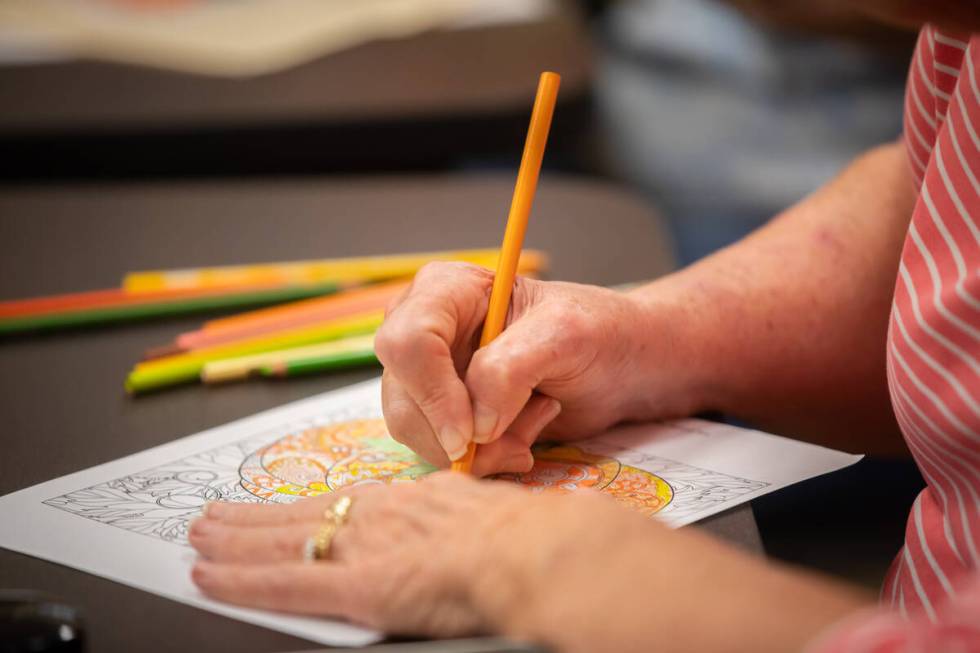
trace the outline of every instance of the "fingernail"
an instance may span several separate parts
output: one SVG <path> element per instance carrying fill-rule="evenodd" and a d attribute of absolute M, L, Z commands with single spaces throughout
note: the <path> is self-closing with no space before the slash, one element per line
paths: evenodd
<path fill-rule="evenodd" d="M 516 454 L 508 461 L 508 469 L 513 472 L 518 473 L 524 473 L 528 472 L 533 468 L 534 460 L 532 453 L 529 451 Z"/>
<path fill-rule="evenodd" d="M 498 416 L 496 411 L 478 402 L 474 402 L 474 434 L 473 441 L 479 444 L 485 444 L 491 440 L 498 421 Z"/>
<path fill-rule="evenodd" d="M 195 583 L 200 585 L 208 580 L 210 570 L 210 566 L 207 562 L 199 561 L 192 567 L 192 578 Z"/>
<path fill-rule="evenodd" d="M 462 433 L 453 426 L 447 424 L 439 433 L 439 439 L 440 443 L 450 459 L 451 460 L 456 460 L 461 457 L 466 453 L 467 443 L 465 438 Z"/>

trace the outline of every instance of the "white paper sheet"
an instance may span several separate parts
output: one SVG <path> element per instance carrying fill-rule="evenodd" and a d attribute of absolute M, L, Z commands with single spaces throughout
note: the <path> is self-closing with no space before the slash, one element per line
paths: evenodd
<path fill-rule="evenodd" d="M 188 576 L 195 555 L 186 543 L 186 530 L 206 500 L 290 501 L 296 498 L 287 485 L 267 492 L 245 483 L 249 460 L 291 434 L 313 433 L 335 423 L 380 418 L 380 384 L 376 380 L 297 402 L 14 493 L 0 498 L 0 546 L 79 569 L 207 610 L 325 644 L 353 646 L 376 642 L 381 634 L 344 623 L 239 608 L 209 600 L 196 591 Z M 587 441 L 572 443 L 582 460 L 604 461 L 595 465 L 625 477 L 630 469 L 636 478 L 655 479 L 665 498 L 656 516 L 675 527 L 687 524 L 807 478 L 834 471 L 859 461 L 859 457 L 758 432 L 692 419 L 668 423 L 622 427 Z M 571 482 L 564 476 L 557 483 Z"/>

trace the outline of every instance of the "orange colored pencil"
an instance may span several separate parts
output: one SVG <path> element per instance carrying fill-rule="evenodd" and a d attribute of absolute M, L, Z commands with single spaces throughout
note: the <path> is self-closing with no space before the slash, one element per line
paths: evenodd
<path fill-rule="evenodd" d="M 318 306 L 324 302 L 324 298 L 316 298 L 292 303 L 208 320 L 202 326 L 201 331 L 210 331 L 239 325 L 249 322 L 263 320 L 274 315 L 278 316 L 293 313 L 293 311 L 301 311 L 309 307 Z M 519 261 L 519 270 L 521 274 L 535 274 L 547 268 L 548 258 L 545 253 L 534 250 L 527 250 L 522 252 Z M 402 278 L 401 282 L 409 281 L 409 279 Z"/>
<path fill-rule="evenodd" d="M 261 321 L 291 314 L 320 306 L 326 298 L 322 297 L 318 297 L 269 307 L 206 320 L 197 331 L 187 333 L 208 332 L 217 332 L 229 328 L 236 328 L 249 323 Z M 343 289 L 344 295 L 357 290 L 361 287 L 355 287 Z"/>
<path fill-rule="evenodd" d="M 388 302 L 408 287 L 410 281 L 396 281 L 352 290 L 327 297 L 301 301 L 261 311 L 252 311 L 252 319 L 230 324 L 224 327 L 200 330 L 181 334 L 175 341 L 181 351 L 190 351 L 275 332 L 327 321 L 376 309 L 384 309 Z"/>
<path fill-rule="evenodd" d="M 503 330 L 509 306 L 519 260 L 536 189 L 560 83 L 560 76 L 552 72 L 543 72 L 540 77 L 528 132 L 510 209 L 496 272 L 490 295 L 488 311 L 481 336 L 480 347 L 487 345 L 499 335 Z M 471 441 L 464 456 L 451 464 L 454 471 L 470 472 L 477 446 Z"/>
<path fill-rule="evenodd" d="M 17 317 L 52 312 L 74 308 L 82 308 L 99 305 L 106 302 L 117 301 L 127 295 L 121 288 L 107 289 L 14 300 L 5 301 L 0 304 L 0 317 Z"/>
<path fill-rule="evenodd" d="M 155 303 L 163 301 L 204 298 L 240 293 L 258 292 L 289 287 L 283 284 L 265 284 L 259 284 L 156 291 L 135 293 L 118 288 L 82 292 L 0 302 L 0 319 L 52 314 L 56 313 Z"/>

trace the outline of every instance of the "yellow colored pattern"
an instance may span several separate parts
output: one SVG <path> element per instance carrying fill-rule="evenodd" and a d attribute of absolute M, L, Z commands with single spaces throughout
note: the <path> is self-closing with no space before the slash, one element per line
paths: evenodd
<path fill-rule="evenodd" d="M 390 438 L 382 419 L 367 419 L 341 422 L 288 435 L 250 455 L 240 467 L 241 484 L 246 490 L 263 499 L 313 496 L 358 484 L 410 482 L 437 469 L 419 458 L 415 453 Z M 647 471 L 621 463 L 615 459 L 590 453 L 572 445 L 541 445 L 534 448 L 535 464 L 528 473 L 499 475 L 499 478 L 528 487 L 531 491 L 564 493 L 586 488 L 604 492 L 643 514 L 652 515 L 661 510 L 672 501 L 673 491 L 666 481 Z"/>

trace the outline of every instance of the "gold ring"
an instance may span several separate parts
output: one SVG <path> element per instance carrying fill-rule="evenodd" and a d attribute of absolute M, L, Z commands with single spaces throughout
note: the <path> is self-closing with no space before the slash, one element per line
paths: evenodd
<path fill-rule="evenodd" d="M 344 495 L 337 500 L 325 511 L 324 516 L 325 520 L 338 522 L 338 526 L 343 524 L 346 519 L 353 501 L 349 495 Z"/>
<path fill-rule="evenodd" d="M 304 561 L 311 562 L 326 559 L 333 540 L 338 530 L 346 521 L 352 502 L 351 497 L 344 495 L 337 500 L 324 512 L 323 521 L 316 532 L 306 540 L 304 551 Z"/>

